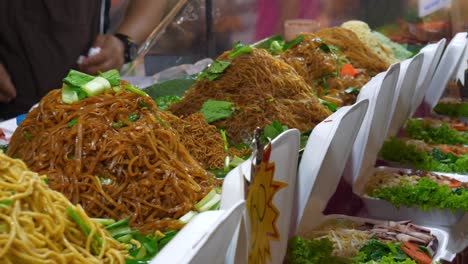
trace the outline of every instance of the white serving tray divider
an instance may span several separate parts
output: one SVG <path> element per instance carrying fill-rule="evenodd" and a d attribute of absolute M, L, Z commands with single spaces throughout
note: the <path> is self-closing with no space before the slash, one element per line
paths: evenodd
<path fill-rule="evenodd" d="M 417 87 L 417 83 L 421 70 L 424 57 L 424 53 L 420 53 L 413 58 L 400 62 L 400 72 L 393 103 L 392 104 L 392 116 L 389 120 L 388 125 L 387 138 L 396 135 L 404 124 L 410 115 L 413 97 Z"/>
<path fill-rule="evenodd" d="M 363 88 L 358 96 L 358 100 L 369 99 L 369 107 L 354 144 L 343 175 L 345 180 L 351 184 L 354 190 L 358 185 L 357 182 L 363 181 L 366 182 L 365 174 L 366 170 L 373 168 L 377 157 L 377 154 L 385 139 L 387 132 L 387 123 L 390 117 L 391 113 L 392 104 L 396 87 L 399 76 L 400 64 L 398 63 L 392 65 L 387 72 L 381 73 L 374 77 Z M 353 191 L 359 194 L 359 189 Z"/>
<path fill-rule="evenodd" d="M 419 78 L 418 77 L 417 87 L 412 100 L 412 105 L 410 117 L 416 113 L 416 111 L 423 101 L 426 92 L 432 79 L 443 52 L 446 42 L 445 38 L 434 44 L 429 44 L 424 47 L 420 52 L 420 53 L 424 54 L 424 59 Z"/>
<path fill-rule="evenodd" d="M 425 103 L 432 109 L 436 106 L 444 92 L 449 81 L 451 79 L 455 78 L 458 67 L 460 65 L 462 56 L 467 45 L 467 32 L 462 32 L 456 34 L 454 38 L 451 40 L 442 56 L 441 60 L 438 66 L 430 83 L 424 99 Z"/>
<path fill-rule="evenodd" d="M 347 160 L 354 142 L 367 110 L 369 103 L 368 99 L 363 99 L 351 106 L 343 107 L 316 126 L 311 133 L 304 151 L 299 167 L 296 189 L 296 201 L 292 233 L 294 234 L 309 230 L 321 222 L 322 213 L 331 197 L 336 190 Z"/>

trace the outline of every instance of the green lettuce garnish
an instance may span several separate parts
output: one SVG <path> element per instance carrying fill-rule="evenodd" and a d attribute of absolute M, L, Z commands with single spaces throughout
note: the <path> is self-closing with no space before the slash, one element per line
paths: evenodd
<path fill-rule="evenodd" d="M 440 185 L 436 182 L 428 178 L 422 177 L 416 185 L 410 185 L 403 183 L 397 186 L 389 187 L 378 187 L 371 191 L 368 195 L 372 197 L 379 198 L 388 201 L 396 207 L 404 206 L 408 207 L 419 206 L 422 210 L 427 211 L 435 209 L 449 209 L 453 212 L 459 210 L 464 211 L 468 211 L 468 188 L 461 188 L 453 190 L 446 185 Z"/>
<path fill-rule="evenodd" d="M 231 117 L 234 112 L 234 104 L 230 102 L 211 100 L 207 100 L 203 105 L 200 111 L 203 115 L 208 123 L 211 123 L 218 120 L 225 119 Z"/>
<path fill-rule="evenodd" d="M 468 144 L 468 132 L 464 132 L 458 131 L 452 128 L 448 124 L 443 124 L 438 127 L 433 127 L 426 123 L 420 119 L 412 119 L 408 121 L 405 129 L 405 133 L 410 137 L 415 139 L 424 140 L 425 142 L 439 144 L 449 144 L 453 145 L 462 144 Z"/>
<path fill-rule="evenodd" d="M 409 164 L 418 169 L 430 171 L 458 173 L 468 173 L 468 155 L 455 156 L 455 155 L 448 153 L 444 153 L 437 148 L 435 148 L 430 152 L 425 152 L 418 149 L 413 144 L 407 144 L 404 140 L 397 138 L 391 138 L 384 143 L 379 153 L 379 157 L 385 160 Z"/>

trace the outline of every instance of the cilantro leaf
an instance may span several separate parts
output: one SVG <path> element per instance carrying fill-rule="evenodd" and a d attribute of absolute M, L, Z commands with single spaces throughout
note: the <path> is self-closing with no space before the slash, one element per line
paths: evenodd
<path fill-rule="evenodd" d="M 200 111 L 204 116 L 208 123 L 212 123 L 213 122 L 221 119 L 225 119 L 231 117 L 234 112 L 234 103 L 222 101 L 208 100 L 203 105 Z"/>

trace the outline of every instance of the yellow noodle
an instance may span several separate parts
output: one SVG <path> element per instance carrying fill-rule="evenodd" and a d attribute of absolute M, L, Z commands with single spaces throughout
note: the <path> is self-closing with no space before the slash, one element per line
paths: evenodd
<path fill-rule="evenodd" d="M 51 190 L 39 175 L 27 169 L 26 165 L 20 160 L 10 158 L 0 151 L 0 202 L 11 201 L 10 205 L 0 206 L 0 263 L 125 263 L 125 246 L 114 240 L 102 226 L 89 218 L 81 207 L 72 205 L 65 196 L 58 192 Z M 66 209 L 71 208 L 76 211 L 86 225 L 90 227 L 90 233 L 87 237 L 75 221 L 68 216 Z M 95 235 L 100 237 L 102 241 L 101 247 L 97 245 Z M 99 252 L 94 252 L 93 244 Z"/>

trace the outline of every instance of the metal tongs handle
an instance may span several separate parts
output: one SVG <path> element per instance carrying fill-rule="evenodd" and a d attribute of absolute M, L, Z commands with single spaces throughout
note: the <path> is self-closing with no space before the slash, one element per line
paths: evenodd
<path fill-rule="evenodd" d="M 250 181 L 247 181 L 244 177 L 244 191 L 245 197 L 247 197 L 249 185 L 253 182 L 255 175 L 259 168 L 261 164 L 263 159 L 264 149 L 265 145 L 261 142 L 261 136 L 263 132 L 263 130 L 258 127 L 254 130 L 254 135 L 252 141 L 250 145 L 252 149 L 252 155 L 250 173 Z"/>

